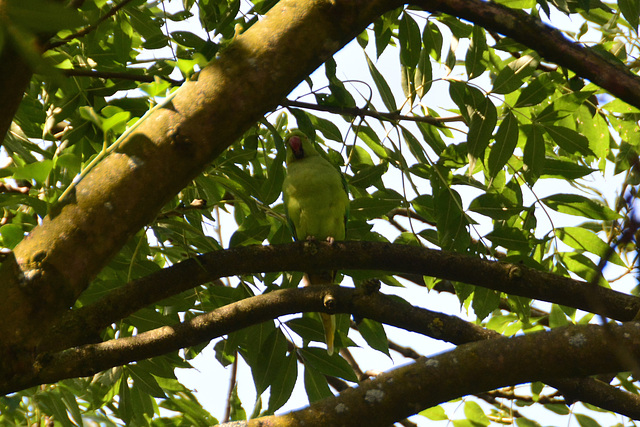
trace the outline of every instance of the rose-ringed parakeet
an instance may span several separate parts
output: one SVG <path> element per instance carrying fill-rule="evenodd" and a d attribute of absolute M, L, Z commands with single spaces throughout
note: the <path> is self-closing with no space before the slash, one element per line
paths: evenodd
<path fill-rule="evenodd" d="M 295 240 L 315 239 L 332 241 L 345 239 L 346 232 L 345 228 L 349 204 L 346 184 L 340 171 L 318 153 L 313 144 L 303 132 L 293 131 L 287 135 L 285 142 L 287 153 L 286 159 L 287 173 L 283 183 L 283 195 L 285 211 Z M 333 354 L 335 326 L 335 316 L 320 312 L 324 328 L 328 354 Z M 335 277 L 335 271 L 315 271 L 306 273 L 309 285 L 333 284 Z"/>

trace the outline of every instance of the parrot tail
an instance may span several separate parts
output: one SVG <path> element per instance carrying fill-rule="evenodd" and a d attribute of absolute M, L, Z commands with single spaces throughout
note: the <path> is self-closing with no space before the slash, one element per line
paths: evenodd
<path fill-rule="evenodd" d="M 325 339 L 327 347 L 327 351 L 330 357 L 334 351 L 334 345 L 335 323 L 335 315 L 331 315 L 324 313 L 320 313 L 325 333 Z"/>
<path fill-rule="evenodd" d="M 325 334 L 325 340 L 327 347 L 327 351 L 330 356 L 334 353 L 334 339 L 336 326 L 335 315 L 331 315 L 326 313 L 319 313 L 322 321 Z M 336 275 L 336 271 L 318 271 L 314 272 L 310 272 L 305 274 L 303 286 L 331 284 L 333 283 Z"/>

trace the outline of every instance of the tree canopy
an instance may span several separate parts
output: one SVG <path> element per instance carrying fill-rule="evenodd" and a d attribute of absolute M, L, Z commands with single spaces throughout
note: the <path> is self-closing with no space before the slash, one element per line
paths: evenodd
<path fill-rule="evenodd" d="M 604 412 L 618 414 L 621 426 L 640 418 L 637 259 L 640 120 L 640 0 L 413 0 L 182 0 L 182 4 L 141 0 L 0 0 L 0 131 L 2 135 L 0 197 L 0 420 L 3 425 L 206 425 L 245 420 L 252 426 L 424 424 L 452 419 L 455 426 L 487 426 L 494 423 L 536 426 L 544 412 L 575 418 L 579 426 L 597 426 Z M 284 136 L 293 128 L 301 129 L 345 177 L 351 199 L 346 241 L 293 241 L 282 203 L 282 183 L 286 174 Z M 249 366 L 258 401 L 240 402 L 233 373 L 223 414 L 210 414 L 175 374 L 212 343 L 216 354 L 210 361 L 235 372 L 241 361 Z M 392 326 L 453 345 L 451 350 L 436 354 L 396 339 Z M 305 271 L 338 270 L 340 286 L 298 287 Z M 327 355 L 318 311 L 337 314 L 336 354 Z M 393 356 L 398 366 L 380 374 L 360 367 L 368 352 Z M 337 54 L 346 44 L 362 53 L 352 60 L 361 76 L 349 79 Z M 454 294 L 458 302 L 437 312 L 424 308 L 424 300 Z M 441 405 L 463 398 L 463 414 L 449 412 Z M 309 405 L 291 412 L 280 410 L 292 398 Z M 571 413 L 576 401 L 583 404 L 581 413 Z"/>

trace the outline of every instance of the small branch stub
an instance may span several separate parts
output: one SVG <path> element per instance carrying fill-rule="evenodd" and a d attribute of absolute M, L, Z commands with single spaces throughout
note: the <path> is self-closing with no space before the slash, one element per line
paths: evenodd
<path fill-rule="evenodd" d="M 332 314 L 335 312 L 337 303 L 335 298 L 331 293 L 327 293 L 326 295 L 325 293 L 323 300 L 323 304 L 329 313 Z"/>

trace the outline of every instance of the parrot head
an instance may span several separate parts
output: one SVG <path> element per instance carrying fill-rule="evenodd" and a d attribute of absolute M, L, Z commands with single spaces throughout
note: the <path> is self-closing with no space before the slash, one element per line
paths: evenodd
<path fill-rule="evenodd" d="M 285 139 L 285 143 L 287 150 L 287 156 L 286 158 L 287 164 L 318 154 L 310 140 L 303 132 L 295 130 L 290 132 Z"/>

